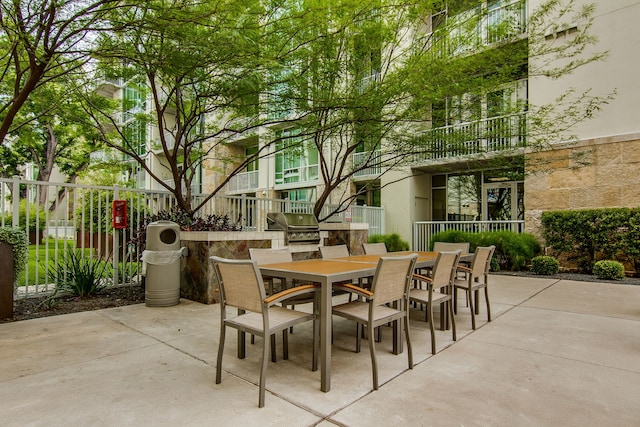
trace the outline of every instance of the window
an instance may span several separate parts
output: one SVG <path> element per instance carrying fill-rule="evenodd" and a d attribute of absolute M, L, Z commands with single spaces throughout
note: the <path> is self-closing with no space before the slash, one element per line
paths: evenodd
<path fill-rule="evenodd" d="M 314 144 L 310 141 L 301 139 L 299 127 L 283 130 L 278 132 L 276 137 L 280 140 L 276 143 L 276 154 L 275 158 L 276 168 L 275 184 L 280 185 L 296 183 L 313 182 L 317 181 L 319 176 L 318 172 L 319 156 L 318 151 Z"/>
<path fill-rule="evenodd" d="M 128 142 L 131 146 L 136 147 L 136 154 L 141 155 L 146 154 L 147 148 L 146 142 L 147 142 L 146 122 L 135 115 L 146 113 L 146 90 L 144 85 L 134 82 L 128 84 L 123 88 L 122 103 L 122 119 L 123 133 Z"/>

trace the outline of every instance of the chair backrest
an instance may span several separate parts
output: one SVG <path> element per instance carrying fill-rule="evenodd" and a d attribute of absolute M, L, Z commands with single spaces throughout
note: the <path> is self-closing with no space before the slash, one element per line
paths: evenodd
<path fill-rule="evenodd" d="M 495 245 L 486 247 L 482 247 L 478 246 L 476 249 L 474 258 L 471 267 L 471 275 L 476 278 L 487 275 L 489 271 L 491 259 L 495 250 Z"/>
<path fill-rule="evenodd" d="M 319 248 L 323 259 L 327 259 L 343 257 L 347 257 L 350 255 L 348 249 L 346 245 L 337 245 L 333 246 L 320 246 Z"/>
<path fill-rule="evenodd" d="M 363 249 L 365 254 L 370 255 L 382 255 L 388 253 L 387 250 L 385 243 L 381 242 L 379 243 L 363 243 Z"/>
<path fill-rule="evenodd" d="M 250 248 L 249 251 L 251 260 L 256 261 L 258 265 L 259 265 L 288 262 L 292 262 L 292 255 L 288 248 L 273 249 L 267 248 Z"/>
<path fill-rule="evenodd" d="M 373 298 L 375 305 L 379 306 L 387 303 L 407 298 L 410 284 L 418 255 L 416 253 L 404 256 L 382 257 L 379 259 L 372 283 L 371 290 L 374 294 Z"/>
<path fill-rule="evenodd" d="M 460 250 L 461 252 L 466 254 L 469 253 L 470 243 L 468 242 L 455 242 L 457 243 L 449 242 L 434 242 L 433 250 L 434 252 L 453 251 Z"/>
<path fill-rule="evenodd" d="M 439 252 L 432 271 L 433 287 L 436 290 L 450 285 L 455 281 L 456 271 L 461 255 L 461 251 L 459 249 L 452 252 Z"/>
<path fill-rule="evenodd" d="M 228 305 L 249 311 L 263 313 L 264 301 L 266 295 L 263 281 L 258 267 L 256 262 L 249 260 L 231 260 L 214 256 L 210 258 L 213 262 L 215 273 L 219 283 L 221 295 L 221 302 L 223 306 Z"/>

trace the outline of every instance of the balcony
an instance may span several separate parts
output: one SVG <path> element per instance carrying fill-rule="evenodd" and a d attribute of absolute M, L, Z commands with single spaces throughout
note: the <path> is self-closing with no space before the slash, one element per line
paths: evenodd
<path fill-rule="evenodd" d="M 352 157 L 352 162 L 354 170 L 364 166 L 368 166 L 353 173 L 353 178 L 374 178 L 380 175 L 382 170 L 381 165 L 381 154 L 379 150 L 364 152 L 354 153 Z"/>
<path fill-rule="evenodd" d="M 424 133 L 420 138 L 420 143 L 424 145 L 424 152 L 414 155 L 414 162 L 419 162 L 437 159 L 444 159 L 467 155 L 481 154 L 518 149 L 526 146 L 526 113 L 522 113 L 489 118 L 477 121 L 473 121 L 432 129 Z"/>
<path fill-rule="evenodd" d="M 449 24 L 443 29 L 439 28 L 426 35 L 426 39 L 433 49 L 439 55 L 459 55 L 471 53 L 483 47 L 506 41 L 526 34 L 527 28 L 527 11 L 526 0 L 515 0 L 505 4 L 496 3 L 494 5 L 482 10 L 475 8 L 448 18 Z"/>
<path fill-rule="evenodd" d="M 250 192 L 254 192 L 258 188 L 259 178 L 259 171 L 252 171 L 240 173 L 232 177 L 226 186 L 225 190 L 226 194 L 238 194 Z"/>

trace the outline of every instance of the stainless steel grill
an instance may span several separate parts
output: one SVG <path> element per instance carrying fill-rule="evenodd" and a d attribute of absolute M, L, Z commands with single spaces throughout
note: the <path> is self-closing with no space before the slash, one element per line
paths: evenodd
<path fill-rule="evenodd" d="M 315 215 L 311 214 L 287 213 L 267 213 L 267 230 L 285 230 L 285 244 L 312 244 L 319 243 L 320 239 L 319 226 Z"/>

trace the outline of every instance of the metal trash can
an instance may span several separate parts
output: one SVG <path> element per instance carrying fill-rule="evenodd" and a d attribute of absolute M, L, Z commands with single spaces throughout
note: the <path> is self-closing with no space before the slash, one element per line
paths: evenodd
<path fill-rule="evenodd" d="M 142 255 L 142 259 L 146 266 L 145 291 L 145 300 L 146 306 L 161 307 L 179 304 L 180 292 L 180 261 L 183 251 L 180 247 L 180 226 L 172 221 L 160 220 L 148 224 L 146 232 L 146 247 Z"/>

